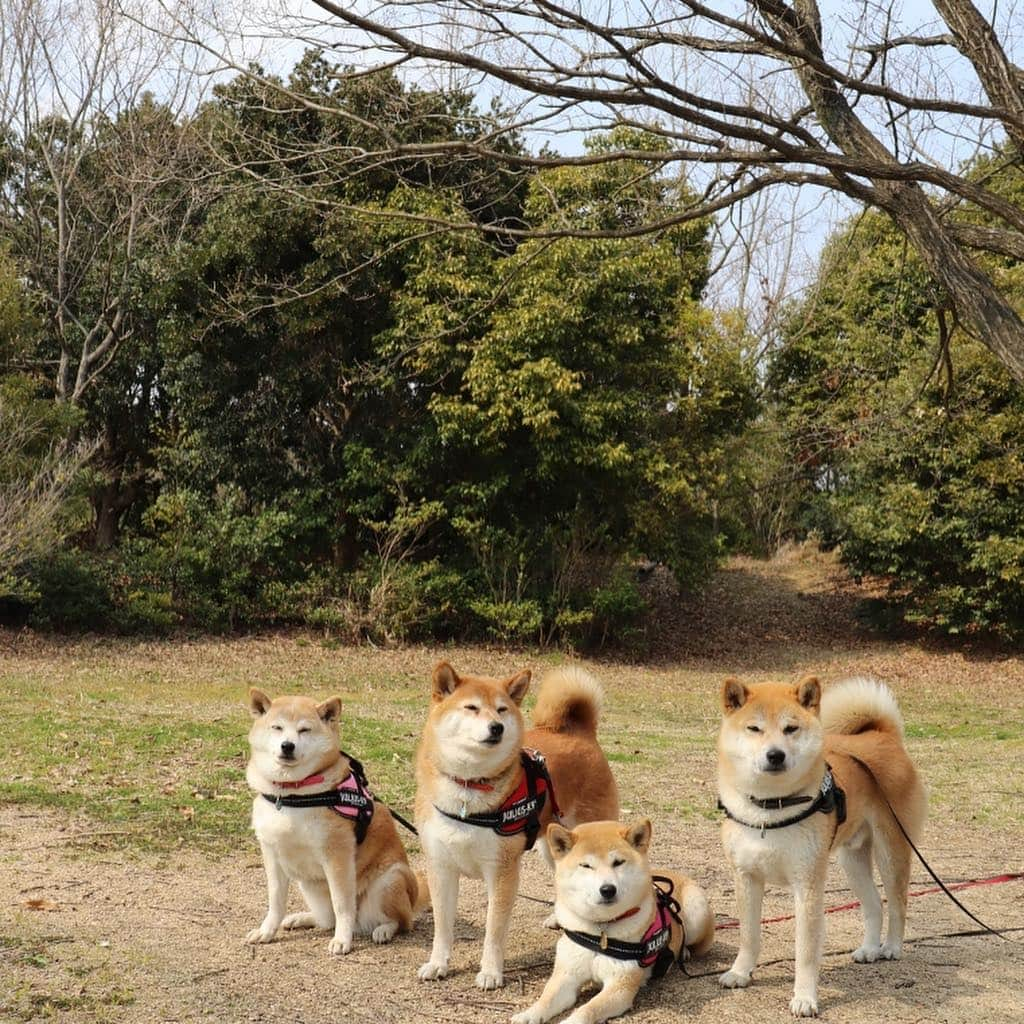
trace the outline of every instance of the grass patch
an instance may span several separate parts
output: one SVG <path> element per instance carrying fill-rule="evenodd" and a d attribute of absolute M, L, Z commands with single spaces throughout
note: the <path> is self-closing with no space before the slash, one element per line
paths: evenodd
<path fill-rule="evenodd" d="M 81 816 L 93 823 L 75 842 L 83 848 L 119 848 L 167 853 L 185 844 L 215 853 L 235 851 L 249 839 L 250 794 L 244 780 L 249 718 L 245 705 L 246 687 L 257 684 L 272 694 L 295 692 L 322 698 L 337 692 L 342 697 L 342 747 L 364 762 L 377 796 L 408 817 L 414 796 L 413 754 L 428 704 L 430 670 L 439 653 L 431 648 L 383 652 L 364 648 L 328 649 L 308 637 L 154 644 L 104 640 L 33 646 L 26 657 L 0 657 L 0 685 L 6 697 L 0 737 L 14 770 L 0 780 L 0 800 Z M 925 774 L 935 809 L 966 807 L 996 828 L 1024 821 L 1022 764 L 1024 751 L 1024 671 L 1018 664 L 970 665 L 942 653 L 927 655 L 882 647 L 865 666 L 852 654 L 820 667 L 827 679 L 863 671 L 893 679 L 898 688 L 912 753 Z M 714 818 L 714 746 L 718 723 L 717 684 L 726 671 L 684 664 L 654 668 L 608 663 L 592 666 L 608 690 L 600 737 L 620 780 L 624 806 L 639 804 L 686 819 Z M 564 659 L 564 655 L 527 655 L 477 649 L 443 651 L 455 664 L 498 675 L 525 664 L 539 671 Z M 779 676 L 768 669 L 749 678 Z"/>

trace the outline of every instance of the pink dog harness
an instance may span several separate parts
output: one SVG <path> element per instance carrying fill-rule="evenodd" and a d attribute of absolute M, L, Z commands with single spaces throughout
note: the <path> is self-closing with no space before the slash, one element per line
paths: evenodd
<path fill-rule="evenodd" d="M 640 941 L 632 942 L 608 938 L 604 931 L 600 935 L 568 930 L 563 933 L 577 944 L 593 952 L 621 960 L 634 961 L 642 968 L 653 967 L 652 977 L 661 978 L 677 958 L 671 951 L 671 937 L 673 923 L 683 929 L 679 902 L 673 896 L 673 884 L 670 878 L 662 876 L 653 876 L 656 907 L 654 919 Z M 637 912 L 637 908 L 622 915 L 614 920 L 621 920 Z M 685 931 L 680 946 L 680 958 L 685 946 Z M 662 888 L 662 884 L 667 884 L 668 890 Z"/>
<path fill-rule="evenodd" d="M 313 794 L 277 795 L 263 794 L 264 798 L 275 805 L 279 810 L 283 807 L 299 808 L 325 806 L 354 823 L 357 844 L 363 843 L 374 814 L 374 798 L 368 787 L 368 782 L 362 765 L 358 760 L 342 752 L 349 762 L 351 771 L 348 776 L 333 789 Z M 296 789 L 325 782 L 324 775 L 313 775 L 298 781 L 277 783 L 281 788 Z"/>

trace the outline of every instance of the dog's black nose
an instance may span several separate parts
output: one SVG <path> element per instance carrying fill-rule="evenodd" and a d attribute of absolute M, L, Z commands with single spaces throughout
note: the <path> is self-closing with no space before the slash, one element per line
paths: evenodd
<path fill-rule="evenodd" d="M 610 883 L 605 883 L 600 886 L 599 891 L 600 894 L 604 899 L 609 900 L 616 895 L 617 889 L 615 885 Z"/>
<path fill-rule="evenodd" d="M 775 767 L 779 767 L 784 763 L 786 756 L 785 752 L 781 749 L 777 748 L 770 748 L 766 754 L 766 758 L 770 766 Z"/>
<path fill-rule="evenodd" d="M 290 756 L 294 754 L 295 748 L 295 742 L 288 740 L 286 740 L 281 742 L 280 749 L 283 755 Z"/>
<path fill-rule="evenodd" d="M 499 722 L 491 722 L 489 725 L 489 732 L 491 736 L 496 738 L 502 736 L 504 729 L 504 725 Z"/>

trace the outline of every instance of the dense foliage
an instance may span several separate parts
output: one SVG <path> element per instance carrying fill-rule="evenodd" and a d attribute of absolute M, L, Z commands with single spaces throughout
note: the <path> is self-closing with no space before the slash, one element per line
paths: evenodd
<path fill-rule="evenodd" d="M 634 629 L 644 611 L 632 565 L 638 557 L 664 561 L 684 584 L 699 584 L 721 551 L 713 514 L 729 469 L 730 443 L 753 413 L 753 382 L 739 345 L 721 333 L 699 300 L 708 269 L 707 224 L 691 223 L 642 238 L 545 238 L 517 244 L 513 226 L 558 230 L 568 213 L 596 228 L 616 228 L 657 211 L 666 217 L 689 199 L 685 184 L 621 162 L 526 173 L 478 157 L 429 160 L 419 155 L 352 174 L 347 155 L 399 138 L 416 145 L 438 141 L 438 123 L 465 139 L 489 131 L 500 112 L 482 117 L 465 94 L 422 93 L 389 76 L 342 80 L 314 53 L 299 63 L 286 85 L 303 105 L 247 76 L 225 86 L 185 124 L 152 102 L 110 127 L 106 150 L 83 157 L 79 191 L 65 197 L 106 250 L 67 250 L 80 287 L 68 292 L 41 261 L 39 236 L 54 225 L 29 143 L 4 164 L 22 221 L 5 225 L 24 294 L 0 277 L 0 316 L 16 298 L 41 311 L 30 337 L 6 345 L 2 374 L 66 416 L 65 434 L 100 439 L 85 480 L 93 511 L 76 544 L 19 566 L 25 612 L 45 626 L 153 631 L 301 621 L 354 636 L 389 638 L 454 635 L 599 643 Z M 121 196 L 105 162 L 127 140 L 179 160 L 180 182 L 145 196 L 146 237 L 128 242 L 114 229 Z M 65 333 L 92 322 L 119 333 L 107 358 L 74 394 L 52 376 Z M 468 225 L 454 234 L 435 226 L 442 219 Z M 633 133 L 630 146 L 655 146 L 656 139 Z M 34 195 L 43 227 L 27 218 Z M 506 137 L 502 147 L 523 151 L 522 141 Z"/>
<path fill-rule="evenodd" d="M 845 561 L 857 572 L 889 580 L 891 601 L 879 611 L 953 632 L 980 629 L 1010 637 L 1024 636 L 1024 394 L 982 345 L 957 329 L 921 267 L 894 230 L 877 215 L 860 216 L 828 243 L 813 296 L 790 313 L 784 342 L 774 360 L 769 381 L 776 427 L 789 458 L 768 477 L 790 509 L 792 530 L 816 529 L 827 542 L 840 544 Z M 1006 259 L 992 269 L 1007 293 L 1024 301 L 1020 265 Z M 1003 190 L 1017 204 L 1024 196 L 1020 169 L 1001 171 Z"/>

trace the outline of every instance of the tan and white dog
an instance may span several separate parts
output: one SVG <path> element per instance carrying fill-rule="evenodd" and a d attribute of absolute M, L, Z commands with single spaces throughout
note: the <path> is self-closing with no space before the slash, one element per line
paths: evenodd
<path fill-rule="evenodd" d="M 332 954 L 347 954 L 352 949 L 354 933 L 371 935 L 376 943 L 388 942 L 397 931 L 407 931 L 427 898 L 411 869 L 387 807 L 374 803 L 353 772 L 348 757 L 339 752 L 340 699 L 335 696 L 319 704 L 306 697 L 269 697 L 255 687 L 248 692 L 253 721 L 249 736 L 251 753 L 246 778 L 255 795 L 251 822 L 261 847 L 268 886 L 268 911 L 261 925 L 247 934 L 249 944 L 274 942 L 279 930 L 315 927 L 334 930 L 327 950 Z M 285 915 L 290 881 L 296 880 L 310 912 Z M 357 804 L 365 815 L 367 801 L 373 816 L 360 826 L 353 810 Z M 287 806 L 310 799 L 336 800 L 335 805 Z M 366 828 L 362 842 L 357 842 L 356 827 Z"/>
<path fill-rule="evenodd" d="M 890 689 L 872 679 L 850 679 L 822 691 L 818 679 L 809 676 L 796 685 L 765 683 L 748 686 L 730 677 L 721 688 L 723 719 L 718 744 L 719 799 L 727 817 L 722 826 L 723 845 L 736 875 L 740 944 L 734 964 L 719 980 L 728 989 L 748 986 L 759 954 L 762 899 L 765 883 L 788 886 L 794 893 L 796 920 L 796 970 L 791 1012 L 796 1016 L 812 1016 L 818 1013 L 817 988 L 824 934 L 824 888 L 830 850 L 836 850 L 864 915 L 864 939 L 852 958 L 859 963 L 900 957 L 905 929 L 911 850 L 892 815 L 894 811 L 911 837 L 919 835 L 926 813 L 926 793 L 904 746 L 902 717 Z M 888 933 L 881 941 L 882 905 L 873 877 L 872 860 L 878 863 L 888 902 Z"/>
<path fill-rule="evenodd" d="M 647 859 L 652 827 L 646 819 L 625 826 L 611 820 L 583 824 L 571 831 L 552 823 L 546 835 L 555 863 L 555 917 L 564 931 L 558 942 L 553 973 L 536 1003 L 512 1018 L 512 1024 L 541 1024 L 574 1005 L 583 986 L 596 982 L 600 990 L 566 1019 L 564 1024 L 599 1024 L 630 1009 L 640 988 L 656 973 L 663 973 L 669 964 L 705 953 L 714 940 L 714 919 L 705 894 L 693 880 L 679 873 L 658 871 L 654 879 Z M 674 907 L 656 893 L 655 879 L 662 893 L 670 892 Z"/>
<path fill-rule="evenodd" d="M 484 946 L 476 984 L 485 990 L 502 986 L 507 933 L 518 886 L 520 862 L 531 831 L 543 830 L 552 818 L 552 799 L 543 782 L 530 778 L 532 770 L 522 754 L 524 746 L 542 753 L 563 818 L 569 824 L 618 816 L 618 792 L 608 763 L 595 738 L 602 690 L 595 679 L 579 668 L 556 669 L 543 680 L 533 715 L 534 728 L 526 732 L 520 706 L 531 682 L 529 670 L 502 679 L 458 674 L 447 662 L 440 662 L 433 672 L 432 703 L 417 755 L 416 821 L 424 854 L 433 908 L 434 934 L 430 959 L 418 971 L 421 980 L 441 978 L 448 974 L 461 876 L 484 879 L 488 896 Z"/>

